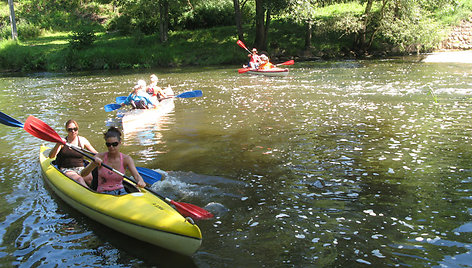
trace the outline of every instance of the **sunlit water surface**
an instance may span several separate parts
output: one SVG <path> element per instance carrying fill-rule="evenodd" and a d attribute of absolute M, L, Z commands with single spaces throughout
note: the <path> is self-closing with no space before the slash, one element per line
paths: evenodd
<path fill-rule="evenodd" d="M 329 267 L 360 266 L 464 267 L 471 264 L 472 221 L 471 110 L 472 72 L 471 65 L 460 64 L 420 63 L 417 58 L 374 61 L 309 62 L 294 64 L 288 77 L 270 78 L 237 74 L 237 67 L 164 69 L 127 73 L 118 72 L 61 74 L 39 73 L 22 76 L 0 76 L 0 110 L 23 122 L 30 114 L 42 119 L 62 136 L 66 135 L 63 124 L 72 117 L 80 123 L 80 134 L 88 138 L 99 151 L 105 150 L 102 134 L 110 125 L 119 124 L 119 112 L 105 112 L 103 106 L 128 93 L 138 79 L 147 79 L 151 73 L 157 73 L 162 85 L 171 85 L 176 93 L 199 89 L 204 92 L 201 98 L 175 99 L 175 108 L 139 131 L 126 133 L 122 150 L 133 157 L 137 165 L 167 172 L 167 180 L 153 185 L 153 189 L 170 198 L 204 207 L 217 215 L 214 219 L 198 222 L 204 236 L 202 246 L 192 257 L 184 257 L 122 235 L 85 217 L 60 200 L 44 183 L 38 163 L 39 144 L 46 143 L 19 129 L 0 125 L 0 239 L 0 265 L 24 267 L 38 266 L 121 267 Z"/>

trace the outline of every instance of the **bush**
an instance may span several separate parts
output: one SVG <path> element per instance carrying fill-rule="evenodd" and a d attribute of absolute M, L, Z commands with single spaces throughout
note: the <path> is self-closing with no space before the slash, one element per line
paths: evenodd
<path fill-rule="evenodd" d="M 72 49 L 82 49 L 90 47 L 95 42 L 96 38 L 94 30 L 90 27 L 81 27 L 80 29 L 75 32 L 70 36 L 69 45 Z"/>
<path fill-rule="evenodd" d="M 233 6 L 232 1 L 203 1 L 200 5 L 196 6 L 194 10 L 191 10 L 183 14 L 180 20 L 180 24 L 183 28 L 188 29 L 211 28 L 209 27 L 234 25 L 235 22 L 234 17 L 234 10 Z"/>

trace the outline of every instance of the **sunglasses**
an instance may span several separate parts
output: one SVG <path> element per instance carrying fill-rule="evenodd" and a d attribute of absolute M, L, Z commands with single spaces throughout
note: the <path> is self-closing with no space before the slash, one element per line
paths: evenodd
<path fill-rule="evenodd" d="M 119 142 L 116 142 L 110 143 L 107 142 L 105 143 L 107 147 L 114 146 L 112 147 L 117 147 L 119 144 Z"/>
<path fill-rule="evenodd" d="M 67 128 L 68 133 L 69 132 L 78 131 L 78 128 L 76 127 L 74 128 Z"/>

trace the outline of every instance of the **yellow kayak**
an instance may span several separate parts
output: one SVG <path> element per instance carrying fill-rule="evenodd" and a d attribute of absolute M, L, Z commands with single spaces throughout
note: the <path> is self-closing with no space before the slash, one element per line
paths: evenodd
<path fill-rule="evenodd" d="M 155 195 L 143 188 L 139 193 L 133 184 L 125 179 L 124 184 L 129 194 L 120 196 L 98 193 L 86 188 L 64 175 L 51 163 L 54 159 L 47 158 L 45 152 L 49 147 L 41 146 L 40 153 L 40 165 L 47 183 L 59 197 L 71 206 L 92 219 L 129 236 L 185 255 L 191 255 L 201 246 L 202 236 L 199 227 L 189 218 L 185 218 L 167 203 Z"/>

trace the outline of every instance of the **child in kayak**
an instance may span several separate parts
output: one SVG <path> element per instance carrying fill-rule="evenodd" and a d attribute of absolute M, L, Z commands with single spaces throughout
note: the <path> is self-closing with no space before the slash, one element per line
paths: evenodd
<path fill-rule="evenodd" d="M 129 156 L 120 152 L 121 140 L 121 133 L 116 127 L 110 127 L 106 133 L 104 133 L 105 145 L 109 148 L 107 152 L 98 153 L 93 162 L 86 167 L 81 173 L 82 176 L 87 176 L 96 167 L 104 163 L 121 172 L 124 174 L 126 170 L 129 170 L 137 182 L 137 186 L 142 188 L 147 186 L 136 168 L 133 159 Z M 98 183 L 97 192 L 115 195 L 122 195 L 127 194 L 123 185 L 123 177 L 120 175 L 104 167 L 100 167 L 98 171 Z"/>
<path fill-rule="evenodd" d="M 271 63 L 269 62 L 269 58 L 264 54 L 262 54 L 260 58 L 261 58 L 261 66 L 260 64 L 259 69 L 266 70 L 266 69 L 270 69 L 276 67 Z"/>
<path fill-rule="evenodd" d="M 128 96 L 125 101 L 121 104 L 122 106 L 126 105 L 130 105 L 135 109 L 148 109 L 153 107 L 154 105 L 150 99 L 150 98 L 149 94 L 145 92 L 146 86 L 146 82 L 143 80 L 139 80 L 137 84 L 133 89 L 133 90 Z"/>

